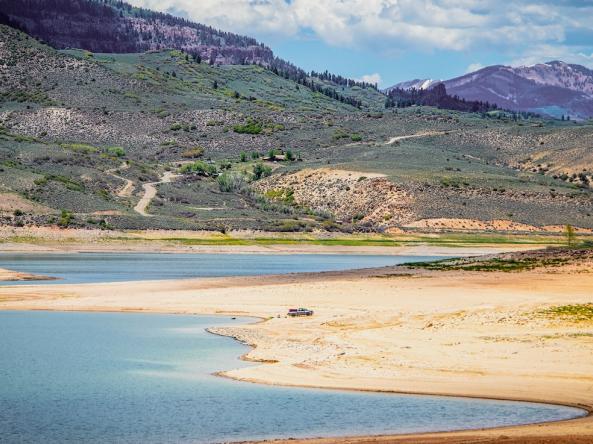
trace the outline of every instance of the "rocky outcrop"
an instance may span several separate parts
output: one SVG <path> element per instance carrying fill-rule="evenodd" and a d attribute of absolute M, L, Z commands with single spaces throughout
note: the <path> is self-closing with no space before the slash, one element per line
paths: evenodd
<path fill-rule="evenodd" d="M 255 187 L 258 192 L 269 196 L 282 191 L 289 192 L 293 197 L 296 204 L 308 207 L 316 211 L 330 213 L 336 220 L 344 222 L 351 222 L 360 227 L 368 226 L 369 228 L 382 229 L 397 226 L 415 219 L 415 215 L 411 208 L 412 196 L 402 188 L 396 185 L 380 174 L 322 168 L 314 170 L 308 169 L 293 173 L 272 176 L 257 183 Z"/>

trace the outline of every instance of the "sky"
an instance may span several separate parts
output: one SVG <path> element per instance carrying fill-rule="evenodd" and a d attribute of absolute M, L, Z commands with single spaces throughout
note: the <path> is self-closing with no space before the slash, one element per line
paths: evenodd
<path fill-rule="evenodd" d="M 418 78 L 449 79 L 492 64 L 527 65 L 555 60 L 581 64 L 593 69 L 593 0 L 369 0 L 127 0 L 134 5 L 177 15 L 227 31 L 254 37 L 268 46 L 279 56 L 307 70 L 328 71 L 349 77 L 378 83 L 380 87 L 387 87 L 398 82 Z"/>

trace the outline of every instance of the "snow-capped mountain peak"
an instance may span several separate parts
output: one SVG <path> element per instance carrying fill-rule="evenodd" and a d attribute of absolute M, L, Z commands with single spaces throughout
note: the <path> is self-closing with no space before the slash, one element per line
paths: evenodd
<path fill-rule="evenodd" d="M 579 65 L 574 65 L 559 61 L 550 61 L 552 62 L 543 63 L 530 66 L 524 66 L 511 69 L 519 76 L 533 81 L 538 84 L 543 85 L 557 86 L 584 93 L 593 96 L 593 71 Z"/>
<path fill-rule="evenodd" d="M 420 90 L 426 90 L 431 88 L 435 85 L 441 82 L 441 80 L 427 79 L 416 79 L 412 80 L 398 83 L 386 89 L 385 91 L 388 92 L 394 89 L 400 89 L 409 90 L 413 89 Z"/>

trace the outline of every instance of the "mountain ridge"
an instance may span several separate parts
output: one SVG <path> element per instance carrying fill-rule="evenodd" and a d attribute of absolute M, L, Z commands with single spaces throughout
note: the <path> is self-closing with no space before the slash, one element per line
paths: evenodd
<path fill-rule="evenodd" d="M 500 107 L 511 110 L 533 112 L 557 118 L 565 117 L 581 120 L 593 117 L 593 71 L 583 66 L 556 60 L 529 66 L 514 67 L 506 65 L 492 65 L 455 78 L 438 82 L 433 82 L 426 79 L 417 79 L 406 82 L 401 82 L 385 90 L 388 94 L 392 89 L 430 89 L 441 83 L 445 85 L 448 93 L 467 100 L 494 103 Z"/>
<path fill-rule="evenodd" d="M 68 49 L 73 48 L 102 53 L 129 53 L 168 49 L 176 49 L 184 51 L 199 61 L 205 61 L 210 64 L 229 65 L 258 64 L 270 69 L 279 75 L 302 83 L 309 77 L 316 77 L 313 72 L 309 73 L 290 62 L 276 56 L 271 48 L 251 37 L 224 31 L 180 17 L 133 6 L 120 0 L 0 0 L 0 22 L 19 29 L 34 37 L 46 42 L 56 49 Z M 326 72 L 322 74 L 341 86 L 345 85 L 377 88 L 372 83 L 350 79 Z M 322 76 L 316 76 L 322 81 L 327 79 Z"/>

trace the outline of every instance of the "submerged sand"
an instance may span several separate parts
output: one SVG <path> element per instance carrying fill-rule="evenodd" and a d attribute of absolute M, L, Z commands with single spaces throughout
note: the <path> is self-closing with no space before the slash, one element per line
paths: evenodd
<path fill-rule="evenodd" d="M 230 328 L 213 329 L 217 333 L 232 336 L 254 347 L 245 358 L 260 361 L 261 365 L 224 371 L 225 376 L 247 381 L 274 384 L 542 401 L 593 408 L 593 321 L 551 316 L 544 311 L 552 306 L 593 303 L 593 263 L 585 263 L 515 273 L 452 271 L 422 271 L 397 268 L 295 275 L 73 285 L 41 285 L 0 288 L 0 309 L 35 309 L 248 315 L 264 318 L 264 322 Z M 466 432 L 407 436 L 320 440 L 326 442 L 496 442 L 504 436 L 504 442 L 593 442 L 593 421 L 589 417 L 558 423 Z M 315 310 L 314 317 L 292 319 L 285 316 L 287 308 L 304 305 Z"/>
<path fill-rule="evenodd" d="M 0 282 L 5 281 L 25 281 L 48 280 L 55 280 L 55 278 L 51 277 L 21 272 L 0 268 Z"/>

